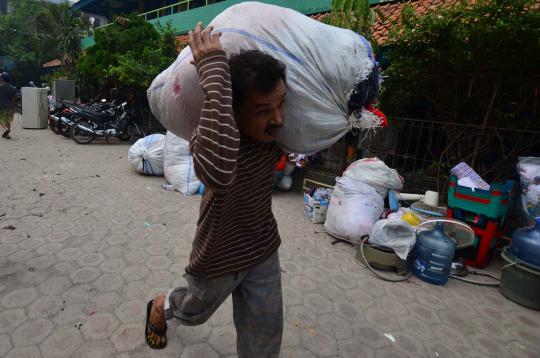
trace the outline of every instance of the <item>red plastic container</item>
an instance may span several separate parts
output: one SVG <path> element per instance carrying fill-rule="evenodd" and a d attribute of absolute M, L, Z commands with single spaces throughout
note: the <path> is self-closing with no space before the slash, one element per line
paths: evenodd
<path fill-rule="evenodd" d="M 511 204 L 511 193 L 515 182 L 508 180 L 504 183 L 492 183 L 489 190 L 474 189 L 458 185 L 456 176 L 451 176 L 448 195 L 448 204 L 447 217 L 456 219 L 467 223 L 474 231 L 477 239 L 474 246 L 462 251 L 465 257 L 467 265 L 479 268 L 485 267 L 488 263 L 495 248 L 497 239 L 503 235 L 502 229 L 507 214 Z"/>

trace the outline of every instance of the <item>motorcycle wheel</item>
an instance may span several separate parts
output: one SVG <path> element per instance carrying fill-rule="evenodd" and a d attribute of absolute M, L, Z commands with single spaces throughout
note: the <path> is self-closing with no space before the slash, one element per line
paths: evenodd
<path fill-rule="evenodd" d="M 122 134 L 117 136 L 117 138 L 121 141 L 129 141 L 131 139 L 131 135 L 128 131 L 128 133 L 122 133 Z"/>
<path fill-rule="evenodd" d="M 60 133 L 59 129 L 57 125 L 53 120 L 52 118 L 49 118 L 49 126 L 52 131 L 56 134 L 60 134 Z"/>
<path fill-rule="evenodd" d="M 96 134 L 94 130 L 95 125 L 91 120 L 87 119 L 80 119 L 71 126 L 70 134 L 72 139 L 79 144 L 88 144 L 92 142 L 95 138 Z M 84 127 L 92 131 L 91 132 L 81 129 L 80 126 Z"/>
<path fill-rule="evenodd" d="M 70 137 L 70 126 L 67 125 L 63 123 L 59 123 L 58 126 L 58 130 L 61 135 L 68 138 Z"/>

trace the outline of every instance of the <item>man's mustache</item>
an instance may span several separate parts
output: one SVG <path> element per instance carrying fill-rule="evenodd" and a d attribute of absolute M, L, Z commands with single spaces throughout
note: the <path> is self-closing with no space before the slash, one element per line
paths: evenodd
<path fill-rule="evenodd" d="M 271 125 L 273 126 L 269 126 L 267 129 L 267 131 L 271 131 L 283 128 L 283 125 Z"/>

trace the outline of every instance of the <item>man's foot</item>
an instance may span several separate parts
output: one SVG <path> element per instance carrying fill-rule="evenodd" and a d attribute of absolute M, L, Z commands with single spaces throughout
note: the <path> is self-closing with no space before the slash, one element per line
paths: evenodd
<path fill-rule="evenodd" d="M 6 130 L 5 130 L 2 136 L 2 137 L 6 139 L 10 139 L 11 137 L 9 136 L 10 130 L 8 129 Z"/>
<path fill-rule="evenodd" d="M 165 318 L 164 306 L 165 296 L 163 295 L 158 295 L 154 300 L 149 302 L 147 308 L 147 322 L 145 331 L 146 341 L 151 348 L 158 349 L 164 348 L 167 344 L 166 332 L 167 328 L 167 324 Z"/>

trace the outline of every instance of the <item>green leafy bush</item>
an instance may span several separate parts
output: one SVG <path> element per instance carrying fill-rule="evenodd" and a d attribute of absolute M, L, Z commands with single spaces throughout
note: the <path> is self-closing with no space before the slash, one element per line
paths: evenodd
<path fill-rule="evenodd" d="M 126 87 L 142 89 L 146 89 L 158 74 L 176 59 L 178 44 L 171 26 L 169 25 L 156 29 L 142 18 L 133 14 L 128 17 L 117 17 L 112 24 L 96 31 L 94 36 L 95 44 L 88 49 L 85 55 L 81 57 L 78 67 L 79 76 L 82 82 L 88 85 L 107 85 L 111 87 Z"/>
<path fill-rule="evenodd" d="M 462 1 L 455 5 L 440 8 L 425 15 L 416 14 L 410 5 L 405 7 L 399 20 L 394 24 L 384 51 L 385 58 L 390 64 L 385 73 L 386 78 L 381 103 L 386 112 L 396 115 L 407 115 L 422 116 L 451 123 L 462 123 L 523 128 L 540 128 L 538 117 L 538 85 L 540 77 L 540 13 L 534 6 L 535 0 L 478 0 L 473 3 L 468 1 Z"/>
<path fill-rule="evenodd" d="M 369 0 L 332 0 L 330 13 L 324 17 L 324 22 L 331 25 L 351 30 L 362 35 L 375 46 L 377 45 L 371 31 L 372 26 L 377 19 L 377 17 L 384 21 L 384 16 L 379 10 L 371 8 Z"/>
<path fill-rule="evenodd" d="M 79 12 L 72 9 L 68 3 L 53 3 L 40 0 L 18 0 L 13 2 L 13 10 L 8 14 L 0 15 L 0 56 L 8 56 L 14 64 L 14 68 L 8 68 L 15 80 L 17 86 L 25 85 L 31 80 L 37 83 L 42 74 L 42 65 L 46 62 L 56 59 L 61 60 L 68 75 L 72 74 L 77 60 L 81 52 L 81 41 L 89 27 L 88 19 Z"/>

